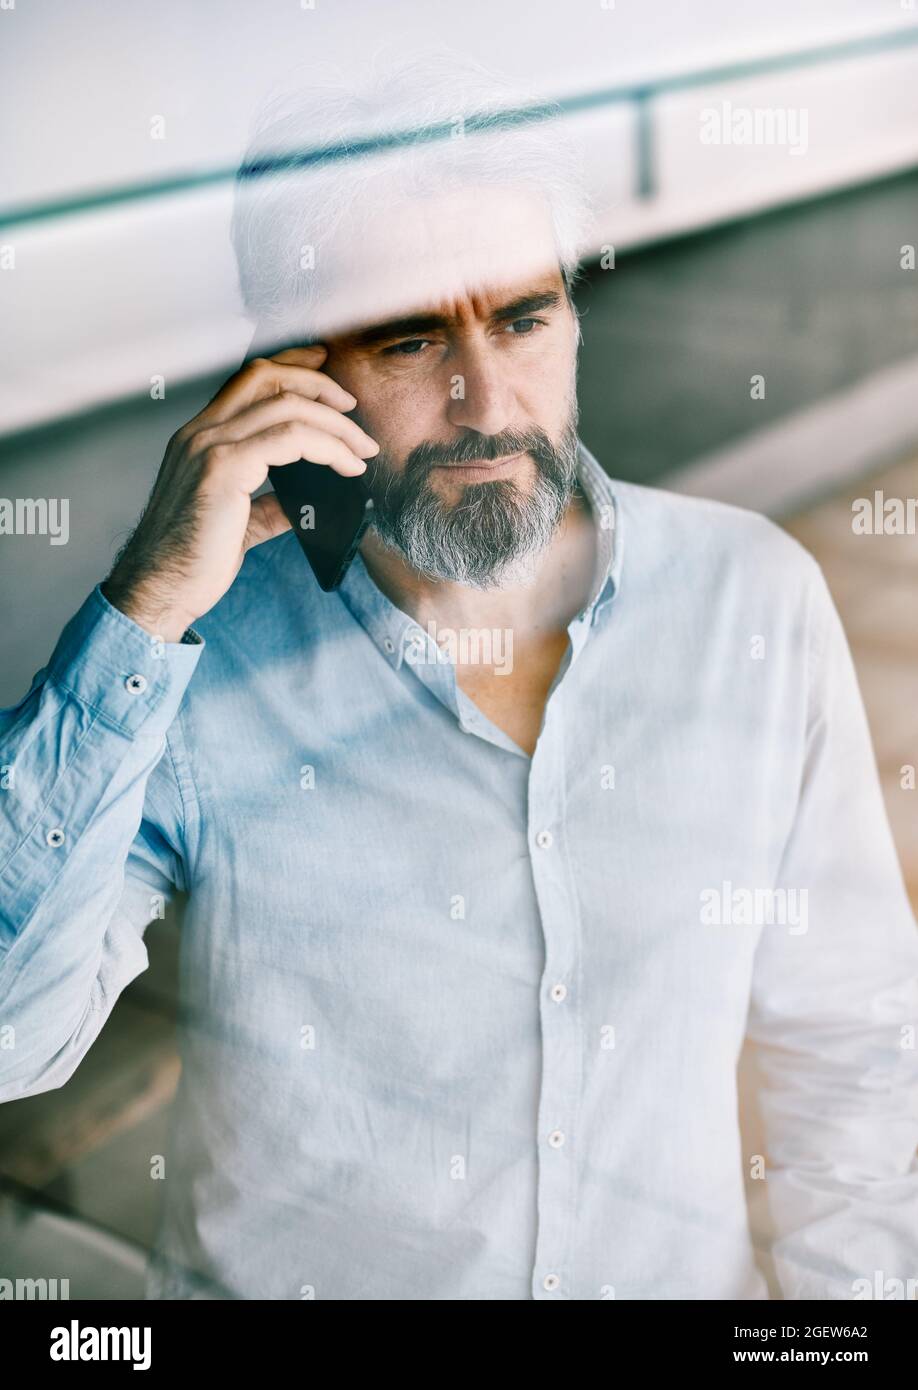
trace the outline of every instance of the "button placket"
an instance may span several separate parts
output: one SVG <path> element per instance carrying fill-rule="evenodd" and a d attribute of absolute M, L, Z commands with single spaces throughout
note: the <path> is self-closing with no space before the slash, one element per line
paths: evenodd
<path fill-rule="evenodd" d="M 564 814 L 563 718 L 556 718 L 543 732 L 532 761 L 529 783 L 530 858 L 545 947 L 544 968 L 539 998 L 542 1048 L 541 1082 L 535 1142 L 538 1148 L 537 1227 L 536 1257 L 532 1272 L 533 1297 L 571 1298 L 570 1256 L 574 1218 L 574 1161 L 573 1124 L 579 1098 L 581 1064 L 579 1015 L 563 981 L 576 978 L 579 947 L 579 913 L 563 850 Z"/>

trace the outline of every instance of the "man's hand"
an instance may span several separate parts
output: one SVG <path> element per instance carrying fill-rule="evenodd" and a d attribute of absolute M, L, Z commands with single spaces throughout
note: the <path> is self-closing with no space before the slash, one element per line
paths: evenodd
<path fill-rule="evenodd" d="M 366 470 L 364 459 L 378 453 L 378 444 L 343 413 L 355 409 L 356 398 L 318 369 L 328 352 L 323 345 L 314 345 L 252 360 L 236 373 L 197 416 L 173 434 L 142 518 L 102 588 L 105 598 L 142 627 L 167 641 L 179 641 L 186 629 L 216 604 L 233 583 L 248 549 L 291 528 L 273 491 L 253 500 L 252 494 L 265 482 L 269 466 L 289 464 L 302 458 L 328 466 L 344 476 L 357 476 Z"/>

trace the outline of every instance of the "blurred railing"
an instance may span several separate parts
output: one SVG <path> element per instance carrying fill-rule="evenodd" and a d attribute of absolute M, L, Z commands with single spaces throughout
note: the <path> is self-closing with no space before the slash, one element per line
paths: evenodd
<path fill-rule="evenodd" d="M 918 25 L 589 90 L 498 115 L 504 124 L 555 117 L 576 123 L 598 212 L 587 259 L 612 243 L 617 250 L 675 236 L 918 165 Z M 16 274 L 0 274 L 5 326 L 0 364 L 0 434 L 27 428 L 147 391 L 154 373 L 174 384 L 237 366 L 248 346 L 251 333 L 242 313 L 227 230 L 237 167 L 225 165 L 0 210 L 0 253 L 12 244 L 18 254 Z M 813 110 L 814 133 L 805 159 L 787 159 L 782 150 L 701 149 L 695 100 L 699 92 L 709 102 L 725 97 L 754 106 L 763 97 L 780 111 L 802 102 Z M 343 155 L 320 147 L 260 163 L 249 171 L 253 179 Z M 384 151 L 405 139 L 406 131 L 354 140 L 343 157 Z M 452 126 L 432 126 L 411 134 L 424 140 L 448 139 Z"/>
<path fill-rule="evenodd" d="M 660 96 L 813 66 L 918 47 L 918 29 L 897 31 L 798 49 L 790 52 L 726 64 L 712 65 L 639 83 L 626 83 L 524 107 L 463 121 L 465 133 L 622 105 L 633 105 L 636 116 L 635 196 L 651 197 L 656 185 L 654 164 L 653 106 Z M 188 173 L 73 197 L 0 210 L 0 229 L 106 209 L 137 201 L 167 197 L 215 185 L 234 183 L 239 166 Z M 455 128 L 448 123 L 349 141 L 346 149 L 321 147 L 264 160 L 241 171 L 246 177 L 255 178 L 395 149 L 409 139 L 420 143 L 452 138 Z"/>

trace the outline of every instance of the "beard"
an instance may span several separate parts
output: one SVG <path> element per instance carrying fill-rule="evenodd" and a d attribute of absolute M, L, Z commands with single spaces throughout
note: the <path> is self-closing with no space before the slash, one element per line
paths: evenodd
<path fill-rule="evenodd" d="M 541 429 L 506 431 L 494 436 L 471 435 L 453 445 L 421 444 L 411 451 L 402 470 L 396 470 L 383 452 L 369 460 L 365 481 L 374 502 L 372 525 L 382 541 L 422 576 L 483 589 L 498 587 L 526 574 L 536 556 L 552 539 L 577 489 L 578 413 L 574 405 L 557 447 Z M 523 451 L 535 464 L 537 478 L 527 491 L 509 478 L 466 484 L 458 502 L 444 502 L 428 478 L 433 466 L 496 459 Z"/>

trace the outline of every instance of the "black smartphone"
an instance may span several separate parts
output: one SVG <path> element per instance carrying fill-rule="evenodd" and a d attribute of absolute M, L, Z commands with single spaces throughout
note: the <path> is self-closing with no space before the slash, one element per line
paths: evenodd
<path fill-rule="evenodd" d="M 328 593 L 339 586 L 356 554 L 362 537 L 371 520 L 374 504 L 364 481 L 365 476 L 344 477 L 328 466 L 301 460 L 286 465 L 268 467 L 268 477 L 321 588 Z"/>

